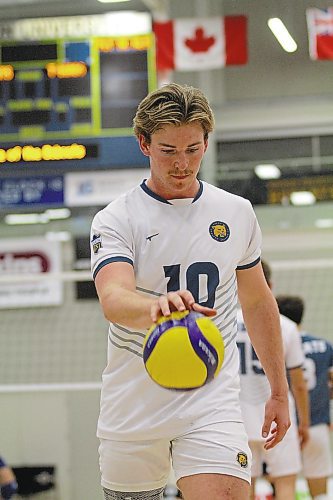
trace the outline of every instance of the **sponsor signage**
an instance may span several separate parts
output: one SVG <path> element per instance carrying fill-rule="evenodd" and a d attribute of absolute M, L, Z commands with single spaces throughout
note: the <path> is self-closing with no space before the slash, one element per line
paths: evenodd
<path fill-rule="evenodd" d="M 43 238 L 19 238 L 15 239 L 0 239 L 0 309 L 19 308 L 58 305 L 62 304 L 62 282 L 52 275 L 59 273 L 61 269 L 61 260 L 60 243 L 46 240 Z"/>
<path fill-rule="evenodd" d="M 130 169 L 96 172 L 82 172 L 65 174 L 65 205 L 69 207 L 78 206 L 102 206 L 107 204 L 120 195 L 139 184 L 145 179 L 149 177 L 149 169 Z"/>
<path fill-rule="evenodd" d="M 50 206 L 62 206 L 64 199 L 64 185 L 63 176 L 53 176 L 49 177 L 37 177 L 15 178 L 6 178 L 0 179 L 0 208 L 10 207 L 35 206 L 43 205 Z"/>

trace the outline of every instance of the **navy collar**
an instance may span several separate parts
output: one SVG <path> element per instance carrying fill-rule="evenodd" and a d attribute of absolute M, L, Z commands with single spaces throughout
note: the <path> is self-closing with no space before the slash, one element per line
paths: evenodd
<path fill-rule="evenodd" d="M 161 202 L 167 204 L 172 205 L 172 203 L 155 193 L 148 187 L 146 183 L 147 179 L 144 179 L 140 186 L 148 195 Z M 202 195 L 203 189 L 203 184 L 201 180 L 199 180 L 199 189 L 197 193 L 192 202 L 193 203 Z"/>

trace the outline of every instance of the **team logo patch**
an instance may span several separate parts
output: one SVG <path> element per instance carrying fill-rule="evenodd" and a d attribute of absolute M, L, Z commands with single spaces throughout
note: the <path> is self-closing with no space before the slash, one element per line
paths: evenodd
<path fill-rule="evenodd" d="M 91 242 L 92 243 L 92 247 L 94 254 L 97 254 L 100 248 L 102 248 L 102 242 L 101 235 L 99 234 L 97 235 L 93 235 Z"/>
<path fill-rule="evenodd" d="M 239 452 L 237 455 L 237 461 L 240 465 L 242 468 L 246 468 L 248 465 L 248 461 L 247 454 L 243 452 Z"/>
<path fill-rule="evenodd" d="M 223 242 L 227 240 L 229 238 L 230 234 L 230 230 L 228 226 L 225 222 L 218 221 L 214 221 L 216 222 L 211 223 L 209 229 L 209 233 L 213 239 L 219 242 Z"/>

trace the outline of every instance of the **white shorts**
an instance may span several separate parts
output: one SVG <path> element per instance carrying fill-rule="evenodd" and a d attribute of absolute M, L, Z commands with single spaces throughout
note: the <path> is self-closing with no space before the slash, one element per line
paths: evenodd
<path fill-rule="evenodd" d="M 101 481 L 102 486 L 108 489 L 118 491 L 148 491 L 163 487 L 167 484 L 170 471 L 170 465 L 172 461 L 176 481 L 182 477 L 202 473 L 217 473 L 235 476 L 245 480 L 250 483 L 251 479 L 251 452 L 248 446 L 247 437 L 243 424 L 234 422 L 219 422 L 192 430 L 174 439 L 156 439 L 149 441 L 113 441 L 101 439 L 99 449 L 100 459 Z"/>
<path fill-rule="evenodd" d="M 269 450 L 264 450 L 264 441 L 254 441 L 250 442 L 250 446 L 252 453 L 252 477 L 256 478 L 262 476 L 263 463 L 267 463 L 267 472 L 272 478 L 297 474 L 301 471 L 301 455 L 297 427 L 292 424 L 282 441 L 273 448 Z"/>
<path fill-rule="evenodd" d="M 310 438 L 302 450 L 303 474 L 305 478 L 316 478 L 329 477 L 332 473 L 331 443 L 330 438 L 330 431 L 328 425 L 324 424 L 320 424 L 310 427 Z"/>

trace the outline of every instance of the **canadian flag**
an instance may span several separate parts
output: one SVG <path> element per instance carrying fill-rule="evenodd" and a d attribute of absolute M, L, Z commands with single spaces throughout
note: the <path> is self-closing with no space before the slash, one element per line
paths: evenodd
<path fill-rule="evenodd" d="M 248 59 L 247 48 L 247 18 L 243 16 L 227 16 L 215 18 L 184 18 L 162 22 L 153 22 L 153 29 L 156 40 L 156 55 L 157 71 L 174 69 L 187 71 L 219 68 L 228 65 L 239 65 L 246 64 Z"/>
<path fill-rule="evenodd" d="M 307 19 L 309 42 L 309 50 L 311 59 L 318 60 L 316 59 L 333 60 L 333 7 L 324 9 L 314 8 L 307 9 L 306 13 Z"/>

